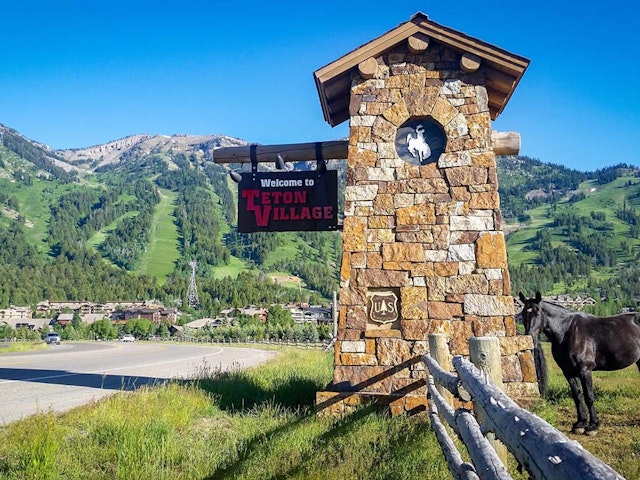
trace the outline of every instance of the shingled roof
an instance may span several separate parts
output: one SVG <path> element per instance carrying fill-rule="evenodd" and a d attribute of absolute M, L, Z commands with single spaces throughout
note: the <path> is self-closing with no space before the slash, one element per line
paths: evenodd
<path fill-rule="evenodd" d="M 358 69 L 358 65 L 369 58 L 375 58 L 386 53 L 416 34 L 425 35 L 435 42 L 441 43 L 463 54 L 468 53 L 476 56 L 481 59 L 488 95 L 491 118 L 495 120 L 504 108 L 529 64 L 529 60 L 465 34 L 433 22 L 424 13 L 418 12 L 406 22 L 314 72 L 314 76 L 325 119 L 333 127 L 349 119 L 349 104 L 352 72 Z"/>

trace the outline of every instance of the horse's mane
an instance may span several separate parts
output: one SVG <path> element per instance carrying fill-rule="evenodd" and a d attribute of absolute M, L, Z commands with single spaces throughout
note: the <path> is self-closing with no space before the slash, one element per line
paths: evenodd
<path fill-rule="evenodd" d="M 548 305 L 562 309 L 568 311 L 575 311 L 565 306 L 555 302 L 547 300 L 542 300 L 542 302 Z"/>
<path fill-rule="evenodd" d="M 553 309 L 559 310 L 565 313 L 582 313 L 578 311 L 564 306 L 556 303 L 545 300 L 539 303 L 541 307 L 550 307 Z"/>

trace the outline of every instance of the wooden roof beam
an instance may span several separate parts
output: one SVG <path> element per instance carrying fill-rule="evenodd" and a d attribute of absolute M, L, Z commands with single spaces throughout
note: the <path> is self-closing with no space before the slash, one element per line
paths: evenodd
<path fill-rule="evenodd" d="M 279 154 L 287 162 L 329 160 L 347 160 L 349 144 L 347 140 L 338 140 L 336 141 L 314 142 L 309 143 L 243 146 L 237 147 L 224 147 L 213 150 L 214 162 L 219 164 L 240 163 L 251 163 L 251 150 L 254 146 L 256 161 L 260 163 L 275 163 Z M 491 136 L 493 150 L 496 155 L 518 155 L 520 148 L 520 135 L 516 132 L 502 132 L 492 131 Z"/>

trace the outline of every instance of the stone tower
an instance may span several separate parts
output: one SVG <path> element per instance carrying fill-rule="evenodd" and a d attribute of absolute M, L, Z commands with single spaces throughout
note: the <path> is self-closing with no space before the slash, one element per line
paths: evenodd
<path fill-rule="evenodd" d="M 468 338 L 475 336 L 498 336 L 501 342 L 503 375 L 507 393 L 517 398 L 538 395 L 530 339 L 517 337 L 499 200 L 495 157 L 496 141 L 490 124 L 502 111 L 529 63 L 527 59 L 435 23 L 419 12 L 410 20 L 315 72 L 316 82 L 326 120 L 332 125 L 350 121 L 338 334 L 333 381 L 326 390 L 317 394 L 317 406 L 338 414 L 372 397 L 390 404 L 393 413 L 421 410 L 425 405 L 425 371 L 419 357 L 427 351 L 429 333 L 445 333 L 452 355 L 468 355 Z"/>

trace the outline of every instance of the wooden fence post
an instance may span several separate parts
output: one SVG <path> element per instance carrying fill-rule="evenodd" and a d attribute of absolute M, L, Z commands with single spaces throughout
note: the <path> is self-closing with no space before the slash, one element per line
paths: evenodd
<path fill-rule="evenodd" d="M 429 334 L 428 341 L 429 339 L 429 354 L 440 366 L 445 371 L 450 372 L 453 370 L 452 359 L 448 346 L 446 335 L 442 334 Z M 453 406 L 453 395 L 447 389 L 440 385 L 436 385 L 436 388 L 447 403 L 451 406 Z"/>
<path fill-rule="evenodd" d="M 470 359 L 473 364 L 484 374 L 487 381 L 493 384 L 504 391 L 502 376 L 500 344 L 498 337 L 473 337 L 469 339 Z M 504 465 L 507 465 L 508 451 L 503 443 L 496 439 L 495 434 L 490 432 L 486 436 L 489 441 L 492 445 Z M 475 413 L 480 425 L 485 421 L 485 413 L 474 404 Z"/>

